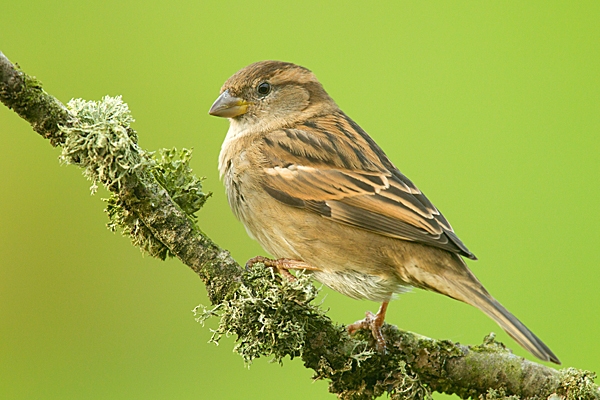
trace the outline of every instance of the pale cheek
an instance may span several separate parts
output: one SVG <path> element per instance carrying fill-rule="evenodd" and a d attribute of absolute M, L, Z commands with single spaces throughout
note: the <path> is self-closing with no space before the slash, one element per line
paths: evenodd
<path fill-rule="evenodd" d="M 309 106 L 309 101 L 310 97 L 307 91 L 296 87 L 293 89 L 283 89 L 269 106 L 270 110 L 279 117 L 284 117 L 284 116 L 301 112 Z"/>

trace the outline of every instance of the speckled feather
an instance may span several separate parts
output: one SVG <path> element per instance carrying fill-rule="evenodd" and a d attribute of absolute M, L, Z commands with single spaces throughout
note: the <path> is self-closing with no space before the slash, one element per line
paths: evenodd
<path fill-rule="evenodd" d="M 258 145 L 264 160 L 262 164 L 265 173 L 262 184 L 266 192 L 276 199 L 290 206 L 303 208 L 339 222 L 394 238 L 418 242 L 461 254 L 472 259 L 476 259 L 454 233 L 449 223 L 417 187 L 392 164 L 382 150 L 367 135 L 360 127 L 341 111 L 327 115 L 315 117 L 292 128 L 277 130 L 265 135 Z"/>

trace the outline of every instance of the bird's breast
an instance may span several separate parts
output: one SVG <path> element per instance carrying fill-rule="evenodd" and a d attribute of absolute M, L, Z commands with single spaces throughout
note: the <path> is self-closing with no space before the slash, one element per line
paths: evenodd
<path fill-rule="evenodd" d="M 250 186 L 248 174 L 246 171 L 249 167 L 245 151 L 240 151 L 236 158 L 231 158 L 225 161 L 221 169 L 221 174 L 226 191 L 228 202 L 235 216 L 245 224 L 248 216 L 247 208 L 246 193 L 249 189 L 244 186 Z"/>
<path fill-rule="evenodd" d="M 223 144 L 219 160 L 219 166 L 220 174 L 224 184 L 229 205 L 234 214 L 244 225 L 249 235 L 263 244 L 263 231 L 270 207 L 270 200 L 260 185 L 260 168 L 256 162 L 255 148 L 252 142 L 245 137 L 227 134 L 228 136 Z"/>

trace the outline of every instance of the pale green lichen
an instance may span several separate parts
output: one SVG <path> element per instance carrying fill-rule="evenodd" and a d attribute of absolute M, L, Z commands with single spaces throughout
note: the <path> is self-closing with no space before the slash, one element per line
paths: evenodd
<path fill-rule="evenodd" d="M 555 393 L 565 400 L 577 400 L 581 399 L 588 400 L 596 400 L 600 399 L 600 389 L 594 382 L 596 374 L 590 371 L 576 369 L 574 368 L 567 368 L 560 371 L 560 384 Z"/>
<path fill-rule="evenodd" d="M 158 239 L 154 235 L 150 229 L 145 225 L 137 212 L 131 210 L 123 200 L 116 194 L 112 194 L 109 198 L 103 199 L 107 204 L 105 211 L 110 219 L 107 225 L 108 229 L 115 232 L 120 229 L 123 236 L 129 237 L 133 245 L 139 248 L 144 253 L 163 260 L 173 256 L 169 249 Z"/>
<path fill-rule="evenodd" d="M 196 178 L 189 166 L 192 154 L 192 150 L 184 149 L 179 150 L 175 149 L 162 149 L 155 153 L 145 153 L 151 157 L 147 164 L 151 165 L 148 169 L 175 202 L 190 219 L 196 220 L 195 213 L 200 210 L 211 193 L 203 193 L 202 188 L 202 178 Z M 106 212 L 109 218 L 108 228 L 112 231 L 122 230 L 122 234 L 130 237 L 132 243 L 146 253 L 163 260 L 173 255 L 167 247 L 159 240 L 153 234 L 142 221 L 136 212 L 131 211 L 126 202 L 117 194 L 112 194 L 110 198 L 104 199 L 107 203 Z"/>
<path fill-rule="evenodd" d="M 198 321 L 202 323 L 211 316 L 220 316 L 219 326 L 213 333 L 211 341 L 217 343 L 222 336 L 236 335 L 238 342 L 233 350 L 239 353 L 248 365 L 257 357 L 272 357 L 272 361 L 281 362 L 285 356 L 292 358 L 300 356 L 305 343 L 307 326 L 315 318 L 319 318 L 322 314 L 318 307 L 309 304 L 319 293 L 311 283 L 308 275 L 299 272 L 297 279 L 292 281 L 282 277 L 259 263 L 247 272 L 240 287 L 231 298 L 210 309 L 199 305 L 194 311 Z"/>
<path fill-rule="evenodd" d="M 316 298 L 318 291 L 310 282 L 310 275 L 299 272 L 296 280 L 289 280 L 258 263 L 243 274 L 242 282 L 234 294 L 220 304 L 213 307 L 198 306 L 194 311 L 198 321 L 203 323 L 210 317 L 220 317 L 218 327 L 214 329 L 211 341 L 217 343 L 224 336 L 234 336 L 237 342 L 234 350 L 242 356 L 248 366 L 257 357 L 269 357 L 280 364 L 287 355 L 291 358 L 302 356 L 305 364 L 315 370 L 314 379 L 330 379 L 330 392 L 336 393 L 340 399 L 373 399 L 387 392 L 392 399 L 431 399 L 431 391 L 411 369 L 406 363 L 390 357 L 384 357 L 373 348 L 369 331 L 365 334 L 370 340 L 354 340 L 351 347 L 345 347 L 341 339 L 347 335 L 343 326 L 326 329 L 332 323 L 319 308 L 310 303 Z M 311 359 L 311 346 L 319 346 L 323 351 L 319 359 Z M 387 367 L 384 374 L 377 373 L 383 366 Z"/>
<path fill-rule="evenodd" d="M 208 198 L 212 193 L 204 193 L 202 189 L 202 182 L 205 178 L 197 178 L 189 166 L 192 155 L 192 150 L 184 148 L 180 150 L 175 148 L 171 149 L 162 149 L 152 155 L 155 162 L 151 169 L 155 177 L 164 189 L 166 189 L 170 196 L 181 208 L 189 217 L 195 220 L 195 213 L 200 210 Z"/>
<path fill-rule="evenodd" d="M 162 259 L 172 255 L 168 248 L 145 226 L 140 217 L 129 205 L 133 202 L 141 202 L 149 200 L 135 198 L 135 193 L 126 193 L 121 186 L 125 178 L 134 176 L 136 181 L 144 181 L 153 176 L 190 219 L 195 219 L 194 213 L 198 211 L 210 195 L 202 192 L 202 181 L 193 174 L 189 164 L 192 154 L 191 150 L 164 149 L 156 153 L 143 151 L 137 144 L 137 134 L 130 126 L 134 121 L 128 106 L 120 97 L 105 96 L 101 101 L 87 101 L 80 99 L 73 99 L 67 105 L 70 115 L 69 124 L 60 128 L 65 139 L 60 160 L 65 163 L 78 165 L 84 169 L 84 175 L 92 181 L 91 189 L 94 194 L 100 182 L 113 192 L 110 198 L 106 199 L 107 205 L 106 211 L 109 217 L 108 228 L 113 231 L 121 229 L 123 234 L 130 237 L 132 243 L 146 253 Z"/>
<path fill-rule="evenodd" d="M 472 352 L 485 353 L 503 353 L 507 351 L 505 344 L 496 340 L 496 335 L 494 332 L 490 332 L 489 334 L 484 337 L 482 344 L 478 345 L 474 345 L 470 347 Z"/>
<path fill-rule="evenodd" d="M 399 367 L 395 373 L 390 375 L 393 380 L 393 385 L 392 389 L 386 388 L 389 391 L 391 400 L 420 399 L 424 399 L 429 400 L 433 399 L 430 389 L 422 383 L 421 379 L 415 373 L 410 371 L 406 363 L 400 363 Z"/>
<path fill-rule="evenodd" d="M 143 157 L 144 152 L 137 146 L 137 135 L 130 125 L 134 122 L 127 103 L 123 102 L 120 96 L 114 97 L 105 96 L 101 101 L 86 101 L 82 99 L 73 99 L 67 104 L 71 117 L 71 123 L 67 126 L 60 127 L 65 139 L 60 160 L 67 164 L 76 164 L 84 169 L 84 175 L 92 181 L 92 192 L 96 191 L 98 182 L 102 183 L 110 189 L 114 184 L 118 190 L 121 181 L 126 174 L 131 174 L 145 165 L 149 164 L 148 157 Z"/>
<path fill-rule="evenodd" d="M 479 400 L 520 400 L 520 397 L 515 395 L 509 396 L 507 396 L 505 390 L 501 388 L 502 389 L 489 389 L 487 393 L 485 395 L 481 395 L 479 396 Z"/>

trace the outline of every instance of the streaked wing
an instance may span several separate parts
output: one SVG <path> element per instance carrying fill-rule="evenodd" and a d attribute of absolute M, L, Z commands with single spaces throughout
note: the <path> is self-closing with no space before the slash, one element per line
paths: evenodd
<path fill-rule="evenodd" d="M 472 259 L 477 259 L 456 236 L 447 220 L 419 190 L 416 186 L 395 167 L 375 142 L 355 123 L 341 111 L 334 114 L 316 118 L 294 128 L 275 131 L 266 136 L 261 146 L 262 165 L 265 171 L 263 187 L 271 196 L 279 201 L 294 207 L 303 208 L 335 221 L 390 237 L 422 243 L 457 253 Z"/>

